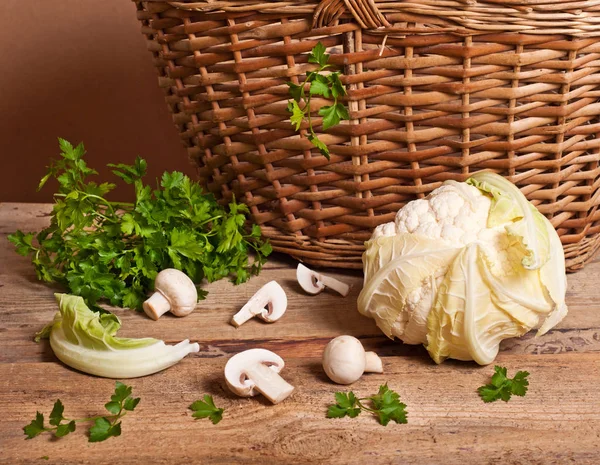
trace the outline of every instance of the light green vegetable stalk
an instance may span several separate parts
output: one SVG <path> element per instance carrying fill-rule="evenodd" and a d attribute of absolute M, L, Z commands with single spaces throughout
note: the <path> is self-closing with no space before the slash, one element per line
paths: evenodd
<path fill-rule="evenodd" d="M 397 337 L 410 344 L 425 344 L 432 358 L 439 364 L 446 359 L 473 360 L 480 364 L 489 364 L 495 359 L 502 339 L 521 336 L 543 321 L 538 334 L 544 334 L 561 320 L 568 312 L 565 304 L 566 284 L 564 254 L 559 237 L 550 223 L 511 182 L 493 173 L 481 172 L 474 175 L 465 183 L 447 182 L 428 197 L 410 203 L 398 212 L 395 222 L 378 227 L 371 240 L 367 242 L 363 258 L 365 282 L 358 301 L 358 311 L 374 318 L 382 331 L 390 337 Z"/>
<path fill-rule="evenodd" d="M 131 378 L 143 376 L 158 372 L 175 364 L 190 353 L 199 351 L 199 345 L 185 340 L 174 346 L 166 345 L 163 341 L 151 338 L 134 339 L 117 337 L 116 334 L 122 324 L 117 316 L 112 314 L 102 314 L 89 310 L 82 297 L 64 294 L 55 294 L 60 310 L 50 327 L 50 344 L 56 356 L 65 364 L 86 373 L 109 378 Z"/>

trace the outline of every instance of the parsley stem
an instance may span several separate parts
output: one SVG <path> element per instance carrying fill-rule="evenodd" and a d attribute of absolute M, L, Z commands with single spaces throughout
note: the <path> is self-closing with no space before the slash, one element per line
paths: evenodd
<path fill-rule="evenodd" d="M 357 405 L 362 409 L 373 413 L 377 413 L 379 411 L 366 407 L 361 401 L 369 400 L 369 398 L 367 397 L 365 398 L 361 398 L 357 399 Z"/>
<path fill-rule="evenodd" d="M 110 415 L 100 415 L 86 418 L 78 419 L 72 419 L 64 418 L 64 420 L 68 422 L 73 421 L 76 423 L 94 421 L 101 418 L 114 419 L 110 421 L 112 422 L 115 421 L 126 415 L 126 412 L 122 414 L 122 407 L 121 410 L 118 414 Z"/>
<path fill-rule="evenodd" d="M 77 192 L 85 195 L 82 200 L 89 198 L 93 198 L 100 201 L 110 208 L 112 213 L 115 214 L 113 207 L 114 206 L 134 207 L 135 205 L 134 203 L 124 202 L 109 201 L 103 197 L 93 194 L 86 193 L 80 190 L 76 191 Z M 67 194 L 55 193 L 54 196 L 57 197 L 67 197 Z"/>
<path fill-rule="evenodd" d="M 204 225 L 221 218 L 224 216 L 222 215 L 218 215 L 213 217 L 212 217 L 198 224 L 201 226 Z"/>
<path fill-rule="evenodd" d="M 110 222 L 114 224 L 117 224 L 118 222 L 98 212 L 90 212 L 94 215 L 98 217 L 100 217 L 106 221 Z"/>

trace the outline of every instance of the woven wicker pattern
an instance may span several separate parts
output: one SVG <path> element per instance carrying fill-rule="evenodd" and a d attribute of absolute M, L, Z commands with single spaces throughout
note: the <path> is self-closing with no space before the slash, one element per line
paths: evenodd
<path fill-rule="evenodd" d="M 276 249 L 316 265 L 361 268 L 362 245 L 376 225 L 392 220 L 397 210 L 408 201 L 424 196 L 447 179 L 464 181 L 471 172 L 487 168 L 501 173 L 517 185 L 557 229 L 565 248 L 568 270 L 580 269 L 600 246 L 600 37 L 600 1 L 564 2 L 542 0 L 382 2 L 367 0 L 336 0 L 319 3 L 236 1 L 183 3 L 159 1 L 138 2 L 138 16 L 160 75 L 159 81 L 191 159 L 197 164 L 199 176 L 208 189 L 220 198 L 235 196 L 250 205 L 253 218 Z M 331 151 L 331 161 L 324 159 L 306 138 L 296 134 L 289 122 L 287 80 L 298 84 L 313 67 L 306 57 L 319 40 L 326 46 L 347 87 L 351 119 L 322 133 L 317 109 L 331 103 L 325 99 L 313 98 L 313 127 Z"/>

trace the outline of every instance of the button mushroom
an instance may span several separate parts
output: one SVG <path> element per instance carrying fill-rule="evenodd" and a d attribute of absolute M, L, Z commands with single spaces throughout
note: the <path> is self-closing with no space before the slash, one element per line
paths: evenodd
<path fill-rule="evenodd" d="M 163 314 L 169 311 L 176 316 L 185 316 L 191 313 L 195 307 L 198 299 L 197 290 L 192 280 L 184 273 L 175 269 L 165 269 L 158 273 L 155 279 L 155 291 L 153 295 L 143 303 L 143 308 L 146 314 L 154 320 L 158 320 Z"/>
<path fill-rule="evenodd" d="M 356 381 L 366 372 L 383 373 L 383 369 L 382 362 L 375 352 L 366 352 L 359 340 L 352 336 L 344 335 L 335 338 L 329 342 L 324 351 L 323 356 L 323 367 L 328 377 L 337 384 L 350 384 Z"/>
<path fill-rule="evenodd" d="M 230 358 L 226 364 L 224 372 L 227 385 L 232 392 L 243 397 L 250 397 L 261 393 L 275 404 L 280 402 L 289 396 L 295 388 L 288 383 L 278 374 L 284 367 L 284 360 L 276 354 L 265 349 L 256 348 L 248 350 L 237 354 Z"/>
<path fill-rule="evenodd" d="M 309 294 L 316 295 L 325 289 L 325 287 L 331 288 L 343 296 L 347 296 L 349 292 L 350 286 L 334 278 L 316 272 L 299 263 L 297 269 L 297 280 L 301 287 Z"/>
<path fill-rule="evenodd" d="M 275 281 L 270 281 L 256 292 L 256 293 L 241 309 L 241 310 L 232 317 L 231 322 L 233 326 L 238 327 L 255 316 L 257 316 L 266 322 L 271 323 L 277 321 L 285 312 L 287 308 L 287 296 L 281 286 Z"/>

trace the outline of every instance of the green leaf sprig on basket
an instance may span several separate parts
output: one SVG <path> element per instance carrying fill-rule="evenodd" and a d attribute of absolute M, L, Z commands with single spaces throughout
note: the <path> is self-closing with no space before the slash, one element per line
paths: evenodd
<path fill-rule="evenodd" d="M 324 106 L 319 109 L 318 114 L 323 117 L 322 128 L 326 130 L 344 120 L 350 120 L 348 111 L 345 105 L 337 100 L 338 98 L 347 94 L 346 90 L 340 79 L 340 72 L 334 72 L 327 74 L 320 74 L 332 65 L 328 65 L 329 55 L 325 53 L 326 49 L 320 41 L 312 50 L 307 61 L 319 65 L 316 70 L 307 73 L 306 78 L 300 85 L 288 81 L 289 91 L 292 98 L 288 103 L 288 109 L 291 114 L 290 120 L 296 131 L 300 130 L 302 123 L 306 120 L 308 124 L 308 138 L 328 160 L 330 156 L 328 148 L 318 137 L 314 131 L 311 116 L 311 100 L 313 96 L 321 96 L 335 99 L 332 105 Z M 310 84 L 308 95 L 305 90 L 306 84 Z M 303 107 L 299 106 L 302 101 Z"/>
<path fill-rule="evenodd" d="M 529 384 L 528 377 L 530 372 L 524 371 L 518 371 L 512 379 L 507 377 L 507 368 L 498 366 L 494 367 L 495 372 L 491 379 L 491 383 L 478 388 L 478 392 L 483 401 L 487 403 L 496 401 L 500 399 L 506 402 L 509 401 L 512 395 L 521 396 L 525 396 L 527 392 Z"/>
<path fill-rule="evenodd" d="M 39 280 L 62 283 L 73 294 L 83 297 L 89 306 L 96 309 L 98 300 L 105 299 L 112 305 L 140 309 L 148 291 L 152 289 L 155 275 L 164 268 L 176 268 L 183 271 L 197 284 L 204 278 L 211 282 L 229 276 L 237 284 L 245 282 L 252 274 L 258 274 L 271 250 L 269 243 L 261 240 L 259 227 L 255 225 L 249 234 L 244 231 L 248 206 L 232 201 L 227 208 L 220 207 L 212 195 L 203 194 L 201 186 L 180 172 L 165 172 L 156 190 L 141 181 L 146 172 L 146 161 L 138 157 L 133 165 L 109 164 L 114 174 L 134 187 L 136 199 L 133 203 L 108 201 L 105 196 L 116 186 L 111 183 L 98 184 L 86 179 L 98 173 L 83 160 L 85 152 L 83 144 L 73 147 L 67 140 L 59 139 L 61 158 L 52 162 L 47 173 L 39 184 L 38 190 L 52 177 L 60 183 L 49 226 L 37 234 L 18 231 L 8 237 L 22 256 L 31 255 Z M 256 252 L 253 261 L 248 257 L 251 251 Z M 207 293 L 199 292 L 200 299 Z"/>
<path fill-rule="evenodd" d="M 335 394 L 336 404 L 329 406 L 327 413 L 327 418 L 342 418 L 346 416 L 353 418 L 357 417 L 363 410 L 370 412 L 378 417 L 378 422 L 385 427 L 391 421 L 401 424 L 407 423 L 407 419 L 406 404 L 400 402 L 399 394 L 394 391 L 389 389 L 387 384 L 381 385 L 377 394 L 366 398 L 357 398 L 353 392 L 346 393 L 338 392 Z M 373 404 L 373 408 L 366 407 L 362 402 L 368 400 Z"/>
<path fill-rule="evenodd" d="M 105 408 L 112 415 L 100 416 L 78 419 L 68 419 L 63 416 L 64 410 L 64 406 L 60 400 L 57 400 L 54 405 L 49 417 L 49 425 L 45 425 L 43 413 L 36 412 L 36 417 L 29 425 L 22 427 L 27 439 L 31 439 L 45 432 L 51 432 L 57 437 L 62 437 L 75 431 L 77 422 L 95 422 L 89 431 L 89 442 L 98 442 L 121 435 L 121 421 L 118 421 L 129 411 L 133 411 L 139 403 L 140 398 L 132 398 L 132 387 L 126 385 L 117 381 L 114 393 L 109 402 L 105 404 Z"/>

